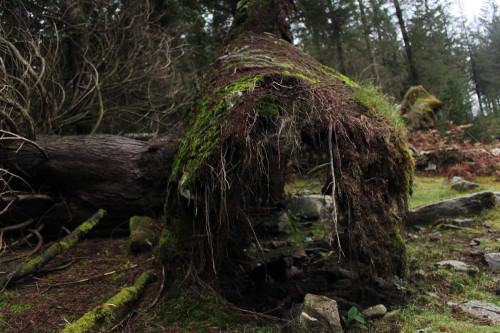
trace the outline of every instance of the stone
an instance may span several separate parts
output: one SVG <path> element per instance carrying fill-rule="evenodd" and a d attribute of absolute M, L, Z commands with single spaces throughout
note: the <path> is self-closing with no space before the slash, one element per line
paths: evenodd
<path fill-rule="evenodd" d="M 129 245 L 131 250 L 136 253 L 143 253 L 151 251 L 158 241 L 158 237 L 156 233 L 152 227 L 156 221 L 150 217 L 140 216 L 134 216 L 130 218 L 129 226 L 130 228 Z"/>
<path fill-rule="evenodd" d="M 500 323 L 500 307 L 493 304 L 473 300 L 459 306 L 463 311 L 468 313 L 478 318 L 483 319 L 488 319 L 496 323 Z"/>
<path fill-rule="evenodd" d="M 452 225 L 453 224 L 460 227 L 470 227 L 480 222 L 479 220 L 475 219 L 455 219 L 452 221 Z"/>
<path fill-rule="evenodd" d="M 291 225 L 291 219 L 289 214 L 286 211 L 282 210 L 280 211 L 274 212 L 266 216 L 261 217 L 257 223 L 257 225 L 263 225 L 263 226 L 267 232 L 276 233 L 281 233 L 286 232 L 287 227 Z"/>
<path fill-rule="evenodd" d="M 436 263 L 437 266 L 442 267 L 450 267 L 457 271 L 462 272 L 464 272 L 473 275 L 479 272 L 479 270 L 476 266 L 472 265 L 469 265 L 461 261 L 453 260 L 445 260 L 447 261 L 443 261 Z"/>
<path fill-rule="evenodd" d="M 494 253 L 488 253 L 484 255 L 484 259 L 488 265 L 490 269 L 494 270 L 498 270 L 496 269 L 500 268 L 500 253 L 496 252 Z"/>
<path fill-rule="evenodd" d="M 362 311 L 362 315 L 365 319 L 369 319 L 383 316 L 387 313 L 387 309 L 383 304 L 379 304 L 368 308 Z"/>
<path fill-rule="evenodd" d="M 436 232 L 428 235 L 431 242 L 435 242 L 441 240 L 442 235 L 440 234 L 442 233 Z"/>
<path fill-rule="evenodd" d="M 331 196 L 318 194 L 313 194 L 310 195 L 293 196 L 287 204 L 287 208 L 292 215 L 299 216 L 311 220 L 315 220 L 322 219 L 327 217 L 331 214 L 333 207 L 332 200 Z"/>
<path fill-rule="evenodd" d="M 497 157 L 500 156 L 500 148 L 493 148 L 495 149 L 491 149 L 490 152 L 493 156 Z"/>
<path fill-rule="evenodd" d="M 498 205 L 498 200 L 493 192 L 489 191 L 485 191 L 467 195 L 430 204 L 408 211 L 408 220 L 410 225 L 429 224 L 443 217 L 468 217 L 480 215 L 481 212 L 492 209 Z"/>
<path fill-rule="evenodd" d="M 472 190 L 480 186 L 479 184 L 472 182 L 471 182 L 464 180 L 459 180 L 461 181 L 454 182 L 451 186 L 452 189 L 460 192 L 464 192 Z"/>
<path fill-rule="evenodd" d="M 454 176 L 452 179 L 452 183 L 456 183 L 462 181 L 466 180 L 465 179 L 461 177 L 457 176 Z"/>
<path fill-rule="evenodd" d="M 414 229 L 420 233 L 425 233 L 427 229 L 426 228 L 422 226 L 417 225 L 413 227 L 415 228 Z"/>
<path fill-rule="evenodd" d="M 500 205 L 500 192 L 494 192 L 495 197 L 496 195 L 498 205 Z"/>
<path fill-rule="evenodd" d="M 480 257 L 484 256 L 484 251 L 480 249 L 477 248 L 477 249 L 472 250 L 470 253 L 472 257 Z"/>
<path fill-rule="evenodd" d="M 299 320 L 300 324 L 307 330 L 311 332 L 330 332 L 334 333 L 338 332 L 342 332 L 342 328 L 340 318 L 336 301 L 324 296 L 310 294 L 306 294 L 302 311 Z"/>
<path fill-rule="evenodd" d="M 470 246 L 479 246 L 481 244 L 482 240 L 483 239 L 477 238 L 473 239 L 472 239 L 470 243 Z"/>

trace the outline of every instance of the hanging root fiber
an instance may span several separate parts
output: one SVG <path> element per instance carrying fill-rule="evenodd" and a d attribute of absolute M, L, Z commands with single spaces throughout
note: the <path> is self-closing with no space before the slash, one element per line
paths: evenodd
<path fill-rule="evenodd" d="M 337 72 L 320 64 L 283 39 L 280 31 L 245 27 L 245 21 L 262 11 L 269 11 L 265 1 L 258 2 L 251 8 L 240 7 L 233 26 L 221 50 L 220 56 L 206 76 L 188 124 L 186 136 L 175 161 L 167 192 L 166 212 L 168 227 L 193 250 L 191 272 L 215 271 L 231 254 L 233 248 L 248 240 L 253 233 L 253 222 L 260 216 L 276 209 L 280 204 L 290 163 L 297 164 L 302 154 L 314 154 L 318 164 L 307 166 L 311 169 L 322 164 L 327 180 L 324 189 L 335 198 L 338 225 L 337 234 L 343 232 L 347 241 L 341 246 L 344 260 L 362 264 L 375 274 L 386 277 L 406 274 L 405 245 L 399 232 L 407 206 L 407 196 L 411 189 L 413 160 L 402 138 L 401 120 L 392 107 L 374 88 L 359 86 Z M 237 33 L 243 25 L 245 33 Z"/>

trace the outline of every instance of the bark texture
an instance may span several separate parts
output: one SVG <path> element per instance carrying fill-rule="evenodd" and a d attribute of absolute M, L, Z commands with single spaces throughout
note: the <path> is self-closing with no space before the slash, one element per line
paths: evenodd
<path fill-rule="evenodd" d="M 8 220 L 19 221 L 26 217 L 39 216 L 52 207 L 49 213 L 45 215 L 44 222 L 48 227 L 63 225 L 72 226 L 88 217 L 99 208 L 107 210 L 109 214 L 102 227 L 114 227 L 123 222 L 133 215 L 156 215 L 161 212 L 165 198 L 165 190 L 173 159 L 178 149 L 178 142 L 167 137 L 146 142 L 110 135 L 98 135 L 94 136 L 38 136 L 36 143 L 44 150 L 45 154 L 35 146 L 22 141 L 9 141 L 7 146 L 3 140 L 0 152 L 0 163 L 2 167 L 20 175 L 36 190 L 52 197 L 52 202 L 47 200 L 35 203 L 31 200 L 20 200 L 14 204 L 18 209 L 10 209 L 6 216 Z"/>

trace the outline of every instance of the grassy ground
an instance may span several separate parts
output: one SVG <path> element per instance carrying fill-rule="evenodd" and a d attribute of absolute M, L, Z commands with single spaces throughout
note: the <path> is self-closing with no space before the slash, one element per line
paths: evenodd
<path fill-rule="evenodd" d="M 476 319 L 457 308 L 454 304 L 475 300 L 487 302 L 500 306 L 500 299 L 494 292 L 499 286 L 500 273 L 491 271 L 482 261 L 480 257 L 472 257 L 471 250 L 479 248 L 486 253 L 500 251 L 500 211 L 496 209 L 476 217 L 484 223 L 476 225 L 470 230 L 450 230 L 427 226 L 427 230 L 421 233 L 414 230 L 406 230 L 419 238 L 415 240 L 407 240 L 409 257 L 417 263 L 411 267 L 409 279 L 402 287 L 410 290 L 413 295 L 410 302 L 399 310 L 400 316 L 396 322 L 379 321 L 371 323 L 369 331 L 376 332 L 398 331 L 403 332 L 414 332 L 424 329 L 429 332 L 499 332 L 500 328 L 486 319 Z M 450 183 L 447 179 L 438 177 L 416 177 L 415 182 L 414 193 L 409 206 L 414 207 L 462 195 L 450 189 Z M 435 262 L 452 259 L 459 260 L 478 266 L 481 272 L 473 276 L 450 269 L 440 269 L 435 266 Z M 491 178 L 479 178 L 474 180 L 482 186 L 475 191 L 487 190 L 500 191 L 500 183 Z M 434 242 L 429 241 L 429 234 L 441 233 L 441 240 Z M 470 243 L 473 238 L 481 238 L 483 242 L 477 247 L 471 247 Z M 492 228 L 488 229 L 483 224 L 488 224 Z"/>
<path fill-rule="evenodd" d="M 409 256 L 413 262 L 408 279 L 398 282 L 398 287 L 411 293 L 409 301 L 404 307 L 388 309 L 397 315 L 391 320 L 380 319 L 368 322 L 366 332 L 414 332 L 424 328 L 428 332 L 500 332 L 500 327 L 494 325 L 486 319 L 474 319 L 452 304 L 473 300 L 489 302 L 500 306 L 500 298 L 494 292 L 499 286 L 499 272 L 493 272 L 477 257 L 471 256 L 471 250 L 479 248 L 485 252 L 498 252 L 500 248 L 500 211 L 496 209 L 477 217 L 485 224 L 477 224 L 470 230 L 450 230 L 427 226 L 423 233 L 412 229 L 405 232 L 417 235 L 417 239 L 406 238 Z M 133 256 L 127 249 L 127 238 L 111 240 L 87 240 L 77 245 L 65 258 L 61 258 L 49 266 L 56 268 L 73 260 L 69 268 L 25 278 L 19 285 L 0 293 L 0 332 L 57 332 L 66 325 L 109 298 L 124 286 L 132 284 L 141 271 L 152 265 L 153 260 L 149 255 Z M 127 323 L 134 332 L 246 332 L 260 333 L 281 332 L 300 332 L 296 324 L 274 321 L 265 315 L 246 311 L 222 300 L 210 289 L 183 289 L 167 280 L 167 291 L 154 308 L 143 313 L 155 297 L 160 283 L 158 279 L 137 307 L 138 313 Z M 437 177 L 416 177 L 410 206 L 415 207 L 461 195 L 451 190 L 448 179 Z M 450 259 L 460 260 L 478 267 L 481 272 L 473 276 L 434 266 L 436 262 Z M 289 194 L 302 191 L 319 192 L 321 185 L 317 181 L 299 180 L 287 186 Z M 500 191 L 500 183 L 491 178 L 475 179 L 481 186 L 477 191 L 487 190 Z M 434 242 L 428 241 L 429 235 L 437 232 L 441 233 L 441 240 Z M 313 234 L 319 237 L 329 230 L 318 226 Z M 478 247 L 470 247 L 470 240 L 481 237 L 482 241 Z M 86 283 L 76 283 L 81 277 L 98 277 Z M 299 229 L 295 237 L 297 242 L 304 238 Z M 0 270 L 7 271 L 13 264 L 3 266 Z M 116 272 L 108 275 L 101 275 L 107 272 Z"/>

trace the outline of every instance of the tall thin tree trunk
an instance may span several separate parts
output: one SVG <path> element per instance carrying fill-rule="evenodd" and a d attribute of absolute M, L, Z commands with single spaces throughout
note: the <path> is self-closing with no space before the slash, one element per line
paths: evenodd
<path fill-rule="evenodd" d="M 398 0 L 392 0 L 395 7 L 399 25 L 402 34 L 409 67 L 410 75 L 410 81 L 411 85 L 415 85 L 419 84 L 419 80 L 417 71 L 414 62 L 412 50 L 408 34 L 406 29 L 405 24 L 400 5 Z"/>
<path fill-rule="evenodd" d="M 380 79 L 374 53 L 371 45 L 369 33 L 369 27 L 367 23 L 367 19 L 366 18 L 364 5 L 362 0 L 358 0 L 360 14 L 363 31 L 363 34 L 368 52 L 368 56 L 369 55 L 372 73 L 378 84 L 380 81 Z"/>

